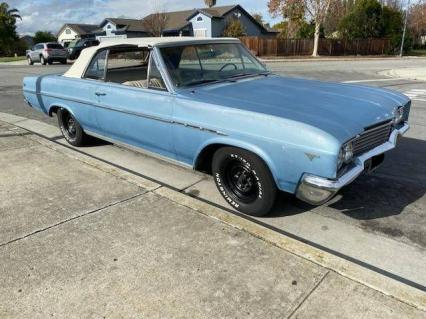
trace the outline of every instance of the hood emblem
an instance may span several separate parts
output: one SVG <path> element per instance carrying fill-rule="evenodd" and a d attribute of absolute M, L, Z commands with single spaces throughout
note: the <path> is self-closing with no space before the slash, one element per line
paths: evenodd
<path fill-rule="evenodd" d="M 305 152 L 305 155 L 310 159 L 308 160 L 312 161 L 316 158 L 320 158 L 320 156 L 315 154 Z"/>

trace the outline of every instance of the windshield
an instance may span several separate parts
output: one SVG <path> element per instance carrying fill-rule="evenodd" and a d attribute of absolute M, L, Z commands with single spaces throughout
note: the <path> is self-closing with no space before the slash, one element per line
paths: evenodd
<path fill-rule="evenodd" d="M 161 48 L 161 53 L 171 78 L 176 87 L 187 87 L 207 83 L 231 80 L 241 76 L 250 76 L 263 74 L 267 71 L 263 65 L 239 43 L 214 43 L 212 44 L 202 44 Z"/>
<path fill-rule="evenodd" d="M 78 46 L 78 45 L 81 40 L 82 39 L 75 39 L 69 43 L 68 48 L 72 48 Z"/>

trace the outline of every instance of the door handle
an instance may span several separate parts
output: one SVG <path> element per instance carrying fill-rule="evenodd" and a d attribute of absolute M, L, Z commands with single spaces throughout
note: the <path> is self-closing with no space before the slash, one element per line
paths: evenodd
<path fill-rule="evenodd" d="M 95 92 L 95 95 L 100 96 L 105 96 L 106 94 L 107 93 L 99 92 Z"/>

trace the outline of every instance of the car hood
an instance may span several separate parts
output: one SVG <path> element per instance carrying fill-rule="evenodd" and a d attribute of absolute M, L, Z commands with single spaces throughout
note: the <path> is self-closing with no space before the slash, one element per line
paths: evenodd
<path fill-rule="evenodd" d="M 270 115 L 304 123 L 318 128 L 336 137 L 340 142 L 344 142 L 364 130 L 365 128 L 392 118 L 394 108 L 405 104 L 410 100 L 406 96 L 394 91 L 364 86 L 325 82 L 271 75 L 240 80 L 233 83 L 224 83 L 213 85 L 201 86 L 186 93 L 197 100 L 238 109 Z"/>

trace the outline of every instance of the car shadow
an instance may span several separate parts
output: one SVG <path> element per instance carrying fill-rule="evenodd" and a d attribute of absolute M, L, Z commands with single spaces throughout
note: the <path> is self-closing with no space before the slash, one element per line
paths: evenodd
<path fill-rule="evenodd" d="M 351 218 L 359 220 L 368 220 L 379 219 L 401 214 L 407 206 L 421 199 L 426 194 L 426 141 L 412 138 L 402 138 L 397 148 L 387 153 L 384 164 L 374 172 L 370 174 L 363 174 L 351 184 L 345 187 L 329 202 L 322 207 L 329 207 Z M 317 207 L 305 203 L 288 194 L 280 193 L 277 203 L 267 218 L 274 218 L 299 214 L 312 211 Z"/>
<path fill-rule="evenodd" d="M 86 142 L 84 146 L 87 147 L 96 147 L 101 146 L 112 145 L 112 143 L 92 136 L 88 136 L 87 142 Z"/>

